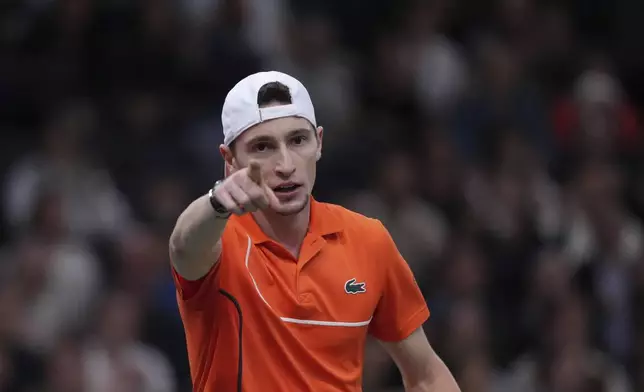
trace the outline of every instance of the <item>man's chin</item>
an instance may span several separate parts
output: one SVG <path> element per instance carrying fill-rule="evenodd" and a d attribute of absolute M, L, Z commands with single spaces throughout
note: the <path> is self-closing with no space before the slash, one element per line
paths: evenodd
<path fill-rule="evenodd" d="M 308 206 L 309 198 L 308 196 L 304 198 L 299 197 L 284 203 L 277 208 L 273 208 L 273 211 L 278 214 L 284 216 L 288 216 L 295 215 L 299 213 L 305 209 Z"/>

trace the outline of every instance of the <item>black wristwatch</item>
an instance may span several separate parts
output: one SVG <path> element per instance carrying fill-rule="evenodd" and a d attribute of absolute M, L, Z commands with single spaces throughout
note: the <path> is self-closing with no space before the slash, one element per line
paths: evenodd
<path fill-rule="evenodd" d="M 223 219 L 227 219 L 232 213 L 226 209 L 217 199 L 214 194 L 215 189 L 224 181 L 219 179 L 209 191 L 208 195 L 210 203 L 212 207 L 217 214 L 217 218 Z"/>

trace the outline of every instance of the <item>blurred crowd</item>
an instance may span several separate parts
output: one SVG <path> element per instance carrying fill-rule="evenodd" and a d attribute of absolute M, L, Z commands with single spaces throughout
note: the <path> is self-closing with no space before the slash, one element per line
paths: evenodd
<path fill-rule="evenodd" d="M 167 240 L 180 211 L 222 176 L 220 110 L 226 93 L 239 79 L 258 70 L 277 69 L 298 77 L 310 90 L 325 137 L 315 194 L 318 200 L 337 203 L 383 221 L 415 273 L 433 314 L 425 327 L 432 344 L 453 371 L 464 392 L 631 392 L 644 391 L 644 316 L 636 310 L 644 308 L 644 153 L 641 118 L 644 100 L 642 2 L 625 0 L 561 1 L 505 0 L 4 0 L 0 2 L 0 170 L 2 177 L 0 247 L 0 392 L 188 392 L 190 383 L 183 331 L 169 269 Z M 365 392 L 402 391 L 400 376 L 382 349 L 373 341 L 366 352 Z"/>

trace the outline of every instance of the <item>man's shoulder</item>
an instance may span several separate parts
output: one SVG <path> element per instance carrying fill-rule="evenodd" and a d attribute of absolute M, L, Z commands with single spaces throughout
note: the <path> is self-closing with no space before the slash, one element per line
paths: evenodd
<path fill-rule="evenodd" d="M 329 217 L 334 220 L 341 223 L 344 230 L 347 231 L 356 233 L 363 233 L 368 232 L 372 234 L 375 232 L 381 232 L 385 230 L 384 226 L 378 219 L 372 218 L 347 208 L 341 205 L 329 203 L 319 203 L 320 206 Z"/>

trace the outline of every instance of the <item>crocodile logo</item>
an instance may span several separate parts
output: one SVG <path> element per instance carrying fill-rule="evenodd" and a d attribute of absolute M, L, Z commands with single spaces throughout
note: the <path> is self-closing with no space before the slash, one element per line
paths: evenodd
<path fill-rule="evenodd" d="M 352 278 L 345 283 L 345 292 L 348 294 L 357 294 L 366 292 L 366 284 L 363 282 L 357 282 L 356 278 Z"/>

